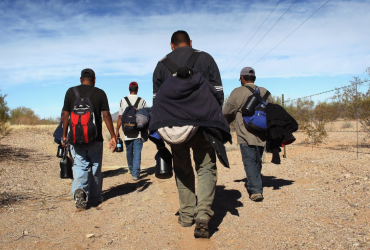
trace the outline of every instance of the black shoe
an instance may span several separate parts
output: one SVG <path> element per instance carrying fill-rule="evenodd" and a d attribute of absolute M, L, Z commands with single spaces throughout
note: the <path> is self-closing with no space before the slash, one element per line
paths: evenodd
<path fill-rule="evenodd" d="M 208 238 L 210 237 L 209 234 L 208 226 L 209 220 L 201 219 L 196 219 L 196 224 L 194 233 L 194 237 L 197 238 Z"/>
<path fill-rule="evenodd" d="M 80 210 L 85 210 L 87 208 L 86 195 L 83 189 L 77 189 L 74 194 L 75 201 L 76 205 L 76 208 Z"/>

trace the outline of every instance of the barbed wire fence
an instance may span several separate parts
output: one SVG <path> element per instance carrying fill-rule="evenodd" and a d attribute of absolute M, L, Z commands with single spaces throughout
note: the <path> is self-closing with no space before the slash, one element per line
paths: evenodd
<path fill-rule="evenodd" d="M 357 160 L 360 154 L 365 154 L 370 155 L 370 148 L 366 141 L 370 133 L 369 129 L 360 118 L 361 117 L 358 102 L 358 84 L 352 81 L 352 84 L 345 86 L 293 99 L 284 100 L 284 93 L 281 97 L 281 104 L 300 124 L 300 130 L 296 133 L 305 133 L 307 136 L 306 141 L 292 144 L 295 146 L 310 147 L 312 151 L 315 148 L 319 149 L 336 150 L 352 153 L 356 153 Z M 355 100 L 353 108 L 354 113 L 352 119 L 343 115 L 346 111 L 346 107 L 335 102 L 336 101 L 335 96 L 337 95 L 342 91 L 346 91 L 351 87 L 355 92 Z M 348 133 L 352 134 L 356 133 L 356 137 L 351 137 L 342 143 L 336 143 L 336 146 L 328 145 L 325 140 L 326 137 L 336 133 Z M 324 99 L 325 105 L 323 109 L 316 111 L 315 104 L 312 97 L 318 97 L 332 93 L 333 93 L 333 95 Z M 343 122 L 338 130 L 338 126 L 333 126 L 333 122 L 339 119 Z M 283 149 L 284 153 L 283 158 L 287 157 L 287 145 Z M 342 135 L 337 134 L 338 140 L 341 138 L 344 140 Z M 317 112 L 322 112 L 322 119 L 317 117 L 320 116 Z M 322 136 L 323 140 L 318 140 L 316 136 Z M 355 120 L 356 125 L 352 126 Z"/>

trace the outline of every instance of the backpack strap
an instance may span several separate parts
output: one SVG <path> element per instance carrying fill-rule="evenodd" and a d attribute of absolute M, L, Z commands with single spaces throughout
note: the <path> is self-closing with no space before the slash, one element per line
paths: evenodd
<path fill-rule="evenodd" d="M 266 92 L 264 96 L 262 98 L 265 103 L 270 95 L 270 93 L 267 89 Z"/>
<path fill-rule="evenodd" d="M 262 96 L 263 101 L 266 102 L 269 96 L 271 95 L 269 91 L 267 89 L 266 92 L 264 95 L 265 96 Z M 249 86 L 247 86 L 245 84 L 245 88 L 246 86 L 253 94 L 255 90 L 251 87 Z"/>
<path fill-rule="evenodd" d="M 130 108 L 132 105 L 127 97 L 124 97 L 124 98 L 129 106 Z"/>
<path fill-rule="evenodd" d="M 190 57 L 185 64 L 185 66 L 183 67 L 187 68 L 192 69 L 194 65 L 201 53 L 201 51 L 198 51 L 196 49 Z"/>
<path fill-rule="evenodd" d="M 168 68 L 171 72 L 173 75 L 179 68 L 179 66 L 175 64 L 172 60 L 167 57 L 165 57 L 161 62 L 163 65 L 164 63 L 164 66 Z"/>
<path fill-rule="evenodd" d="M 138 97 L 134 105 L 135 108 L 137 109 L 140 101 L 141 99 L 142 98 Z"/>
<path fill-rule="evenodd" d="M 252 87 L 244 85 L 246 88 L 252 92 L 253 95 L 254 93 L 254 89 Z"/>
<path fill-rule="evenodd" d="M 79 92 L 78 87 L 74 87 L 72 88 L 74 93 L 77 99 L 78 98 L 80 97 L 80 93 Z"/>

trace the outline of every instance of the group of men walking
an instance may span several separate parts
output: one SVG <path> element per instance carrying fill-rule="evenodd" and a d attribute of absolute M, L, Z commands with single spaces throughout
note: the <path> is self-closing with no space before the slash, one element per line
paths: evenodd
<path fill-rule="evenodd" d="M 158 62 L 153 74 L 153 102 L 151 122 L 149 128 L 150 132 L 158 131 L 160 135 L 165 132 L 186 134 L 188 138 L 180 142 L 170 141 L 162 135 L 164 139 L 170 146 L 173 159 L 173 165 L 179 197 L 179 224 L 184 227 L 189 227 L 195 224 L 194 237 L 199 238 L 209 238 L 208 224 L 214 213 L 211 209 L 216 192 L 217 173 L 216 156 L 225 166 L 229 166 L 223 144 L 227 141 L 231 141 L 229 124 L 235 120 L 236 132 L 247 177 L 247 190 L 252 201 L 263 201 L 263 194 L 261 176 L 262 163 L 261 159 L 265 142 L 259 135 L 248 131 L 244 125 L 241 110 L 249 96 L 253 94 L 246 86 L 257 88 L 254 84 L 256 77 L 254 69 L 249 67 L 243 68 L 240 74 L 241 87 L 234 89 L 224 105 L 224 95 L 220 73 L 217 65 L 212 56 L 207 53 L 193 49 L 189 35 L 184 31 L 177 31 L 172 35 L 170 44 L 172 51 L 165 58 Z M 76 208 L 85 209 L 87 205 L 102 202 L 102 175 L 101 171 L 103 142 L 101 116 L 105 122 L 111 137 L 109 146 L 113 153 L 116 146 L 116 140 L 120 135 L 119 131 L 121 124 L 120 119 L 126 108 L 139 100 L 137 109 L 147 107 L 145 100 L 137 96 L 138 90 L 138 83 L 132 81 L 129 85 L 130 95 L 120 101 L 119 116 L 116 131 L 114 130 L 107 97 L 104 91 L 95 87 L 96 80 L 94 70 L 86 69 L 81 72 L 81 85 L 77 86 L 81 97 L 85 96 L 91 89 L 95 89 L 90 99 L 94 108 L 94 114 L 96 118 L 97 134 L 95 142 L 88 146 L 71 146 L 71 152 L 74 160 L 72 194 L 76 203 Z M 140 164 L 143 139 L 140 131 L 129 133 L 124 133 L 128 166 L 134 180 L 138 180 L 140 176 Z M 66 93 L 63 110 L 63 144 L 67 142 L 67 130 L 69 117 L 73 109 L 76 98 L 71 87 Z M 195 176 L 191 161 L 190 149 L 192 148 L 198 182 L 196 191 Z M 170 77 L 176 77 L 180 79 L 178 84 L 169 84 Z M 193 100 L 182 105 L 182 99 Z M 266 89 L 260 87 L 261 95 L 265 93 Z M 175 74 L 172 65 L 176 65 L 178 70 Z M 266 102 L 273 102 L 270 95 Z M 172 112 L 171 108 L 177 108 L 176 112 Z M 189 60 L 192 62 L 189 71 Z"/>

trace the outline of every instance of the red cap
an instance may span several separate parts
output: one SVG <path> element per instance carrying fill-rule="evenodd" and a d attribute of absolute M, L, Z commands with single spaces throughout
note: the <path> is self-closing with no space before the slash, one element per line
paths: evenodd
<path fill-rule="evenodd" d="M 129 85 L 129 87 L 138 87 L 138 83 L 136 82 L 131 82 Z"/>

